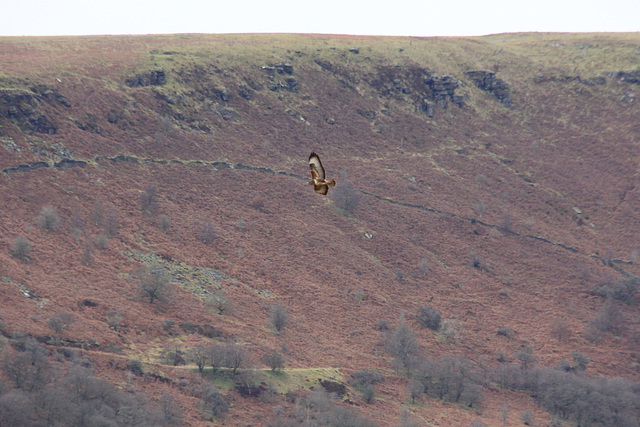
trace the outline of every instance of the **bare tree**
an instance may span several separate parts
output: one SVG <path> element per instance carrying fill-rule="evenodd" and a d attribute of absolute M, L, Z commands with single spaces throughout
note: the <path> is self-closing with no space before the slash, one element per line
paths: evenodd
<path fill-rule="evenodd" d="M 289 320 L 289 315 L 287 310 L 282 304 L 278 303 L 269 307 L 269 320 L 271 324 L 275 329 L 277 334 L 278 334 L 284 329 L 287 324 Z"/>
<path fill-rule="evenodd" d="M 70 324 L 75 321 L 75 316 L 71 313 L 67 312 L 63 312 L 51 317 L 47 323 L 47 327 L 48 326 L 55 332 L 59 334 L 68 328 Z"/>
<path fill-rule="evenodd" d="M 40 212 L 37 217 L 37 224 L 42 228 L 48 232 L 53 231 L 59 227 L 61 220 L 59 215 L 54 207 L 49 205 L 42 208 Z"/>
<path fill-rule="evenodd" d="M 386 346 L 387 350 L 394 358 L 394 365 L 400 369 L 404 369 L 407 374 L 411 372 L 420 359 L 420 354 L 421 350 L 415 333 L 408 328 L 404 317 L 401 317 L 400 322 L 396 329 L 392 331 L 387 337 Z"/>
<path fill-rule="evenodd" d="M 163 214 L 158 217 L 158 223 L 161 230 L 166 234 L 169 230 L 171 225 L 171 221 L 169 217 L 167 215 Z"/>
<path fill-rule="evenodd" d="M 214 241 L 215 235 L 215 229 L 213 223 L 211 219 L 207 218 L 201 224 L 198 234 L 198 240 L 204 244 L 208 245 Z"/>
<path fill-rule="evenodd" d="M 208 361 L 207 349 L 201 344 L 199 344 L 189 350 L 187 355 L 189 361 L 195 364 L 198 368 L 199 372 L 202 372 Z"/>
<path fill-rule="evenodd" d="M 265 351 L 262 357 L 262 361 L 273 371 L 284 368 L 285 359 L 283 355 L 274 349 Z"/>
<path fill-rule="evenodd" d="M 154 266 L 134 273 L 133 275 L 137 277 L 139 281 L 140 290 L 144 298 L 148 298 L 151 304 L 157 300 L 161 301 L 165 301 L 169 296 L 171 289 L 168 275 L 165 269 L 160 266 Z"/>
<path fill-rule="evenodd" d="M 10 246 L 11 254 L 14 257 L 28 263 L 29 259 L 28 254 L 32 251 L 32 247 L 30 241 L 26 237 L 22 236 L 18 236 L 12 241 Z"/>
<path fill-rule="evenodd" d="M 343 211 L 346 215 L 353 215 L 361 199 L 361 192 L 355 188 L 354 183 L 344 178 L 337 184 L 337 185 L 330 195 L 331 199 L 335 205 L 337 207 Z"/>
<path fill-rule="evenodd" d="M 152 216 L 156 214 L 159 207 L 157 186 L 154 184 L 148 184 L 144 189 L 140 197 L 140 206 L 142 211 L 149 216 Z"/>

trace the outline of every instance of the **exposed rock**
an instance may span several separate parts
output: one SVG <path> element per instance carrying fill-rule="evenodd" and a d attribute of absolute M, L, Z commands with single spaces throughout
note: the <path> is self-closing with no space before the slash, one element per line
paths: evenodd
<path fill-rule="evenodd" d="M 298 92 L 298 83 L 295 78 L 291 77 L 286 79 L 286 90 L 296 93 Z"/>
<path fill-rule="evenodd" d="M 293 65 L 289 63 L 283 62 L 275 64 L 275 69 L 281 74 L 289 74 L 289 75 L 293 74 L 294 70 Z"/>
<path fill-rule="evenodd" d="M 422 103 L 417 107 L 418 112 L 422 113 L 426 113 L 429 117 L 433 117 L 434 115 L 433 104 L 428 101 L 427 99 L 423 99 Z"/>
<path fill-rule="evenodd" d="M 61 161 L 54 164 L 54 167 L 64 169 L 68 169 L 74 167 L 85 167 L 87 163 L 85 161 L 69 159 L 62 159 Z"/>
<path fill-rule="evenodd" d="M 446 108 L 448 99 L 460 106 L 461 98 L 459 97 L 456 98 L 455 91 L 459 85 L 458 81 L 451 76 L 445 75 L 440 77 L 436 76 L 430 76 L 425 79 L 424 83 L 430 88 L 432 96 L 438 106 L 442 108 Z"/>
<path fill-rule="evenodd" d="M 484 70 L 480 70 L 476 71 L 471 71 L 466 73 L 468 77 L 472 80 L 479 89 L 491 93 L 497 100 L 508 108 L 512 108 L 512 103 L 510 99 L 510 89 L 507 83 L 500 79 L 496 78 L 495 73 L 496 72 Z"/>
<path fill-rule="evenodd" d="M 137 75 L 132 78 L 126 80 L 125 83 L 130 87 L 162 86 L 162 85 L 166 84 L 166 74 L 164 70 L 155 70 L 145 73 Z"/>
<path fill-rule="evenodd" d="M 240 86 L 239 87 L 239 95 L 243 98 L 247 100 L 250 100 L 252 96 L 252 91 L 249 87 L 242 85 Z"/>
<path fill-rule="evenodd" d="M 349 52 L 356 54 L 359 54 L 360 52 L 358 48 L 351 48 L 350 47 Z"/>
<path fill-rule="evenodd" d="M 633 84 L 640 84 L 640 69 L 635 70 L 630 72 L 622 71 L 607 73 L 608 76 L 618 79 L 621 81 Z"/>
<path fill-rule="evenodd" d="M 118 110 L 112 109 L 111 109 L 108 114 L 107 119 L 108 122 L 112 124 L 116 124 L 118 122 L 120 114 Z"/>
<path fill-rule="evenodd" d="M 229 101 L 231 93 L 228 89 L 224 88 L 226 89 L 214 89 L 214 92 L 217 97 L 225 103 Z"/>
<path fill-rule="evenodd" d="M 3 173 L 4 172 L 8 174 L 15 172 L 25 172 L 34 170 L 40 168 L 47 167 L 51 166 L 48 163 L 44 162 L 40 161 L 42 162 L 37 162 L 30 164 L 22 164 L 16 167 L 6 168 L 3 169 Z"/>
<path fill-rule="evenodd" d="M 97 124 L 96 117 L 90 113 L 86 113 L 86 120 L 82 121 L 76 120 L 74 121 L 77 127 L 82 130 L 93 133 L 100 134 L 101 132 L 101 127 Z"/>
<path fill-rule="evenodd" d="M 4 89 L 0 91 L 0 117 L 5 117 L 18 125 L 22 130 L 54 135 L 57 131 L 57 126 L 48 119 L 41 107 L 42 96 L 35 93 L 20 89 Z"/>
<path fill-rule="evenodd" d="M 241 121 L 241 117 L 239 113 L 231 109 L 223 107 L 218 105 L 214 105 L 213 109 L 211 111 L 215 113 L 219 117 L 226 121 L 237 122 Z"/>
<path fill-rule="evenodd" d="M 67 99 L 60 93 L 56 90 L 52 89 L 45 85 L 38 85 L 31 88 L 32 92 L 40 96 L 46 100 L 50 101 L 55 102 L 68 108 L 72 107 Z"/>

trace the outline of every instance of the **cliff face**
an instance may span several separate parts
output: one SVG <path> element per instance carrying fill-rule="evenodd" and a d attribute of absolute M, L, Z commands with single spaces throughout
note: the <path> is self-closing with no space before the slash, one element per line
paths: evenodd
<path fill-rule="evenodd" d="M 245 385 L 222 393 L 228 399 L 236 396 L 228 417 L 250 423 L 253 415 L 271 418 L 276 405 L 293 410 L 291 392 L 311 386 L 335 389 L 361 413 L 384 425 L 395 425 L 405 409 L 422 422 L 499 423 L 501 402 L 548 420 L 552 416 L 529 399 L 482 382 L 485 403 L 470 410 L 429 398 L 429 405 L 411 404 L 407 377 L 392 368 L 384 324 L 393 331 L 401 317 L 417 338 L 422 358 L 463 357 L 489 369 L 530 347 L 540 366 L 552 368 L 575 352 L 588 356 L 587 373 L 637 379 L 636 343 L 639 212 L 638 35 L 513 34 L 478 38 L 435 39 L 276 35 L 0 39 L 0 155 L 1 239 L 2 333 L 10 339 L 20 332 L 36 337 L 52 353 L 78 346 L 94 363 L 96 374 L 117 384 L 128 359 L 141 359 L 156 377 L 137 376 L 128 384 L 158 399 L 163 392 L 173 395 L 185 409 L 185 422 L 202 423 L 198 400 L 179 381 L 200 382 L 198 375 L 160 365 L 162 350 L 233 341 L 245 348 L 260 368 L 262 354 L 275 349 L 286 357 L 285 369 L 340 368 L 325 378 L 321 373 L 284 386 L 260 402 Z M 311 151 L 317 151 L 336 186 L 326 198 L 312 192 L 306 159 Z M 380 398 L 366 403 L 349 374 L 362 369 L 378 371 L 384 378 L 373 385 Z M 146 269 L 161 268 L 172 292 L 156 301 L 141 289 Z M 278 303 L 287 308 L 290 323 L 278 335 L 272 331 L 268 308 Z M 420 306 L 438 310 L 446 326 L 436 330 L 421 326 Z M 599 315 L 615 306 L 620 325 L 594 330 Z M 66 328 L 53 328 L 48 320 L 62 313 L 74 313 L 74 321 Z M 32 250 L 23 256 L 11 255 L 16 237 L 28 238 Z M 42 209 L 50 205 L 58 216 L 59 224 L 46 230 Z"/>

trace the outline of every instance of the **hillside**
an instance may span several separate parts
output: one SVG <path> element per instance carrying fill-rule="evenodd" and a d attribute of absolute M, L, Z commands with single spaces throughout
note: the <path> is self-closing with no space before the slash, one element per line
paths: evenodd
<path fill-rule="evenodd" d="M 554 371 L 560 363 L 579 381 L 599 380 L 613 397 L 614 376 L 638 382 L 640 317 L 635 296 L 639 282 L 640 140 L 640 34 L 502 34 L 476 38 L 408 38 L 302 35 L 188 35 L 129 37 L 0 38 L 0 266 L 2 351 L 5 383 L 0 389 L 0 418 L 16 387 L 5 362 L 25 351 L 25 335 L 39 342 L 53 371 L 70 372 L 80 358 L 89 358 L 93 374 L 132 396 L 142 391 L 149 407 L 162 407 L 168 395 L 181 410 L 183 425 L 207 425 L 201 406 L 207 384 L 214 384 L 231 408 L 213 419 L 220 425 L 348 425 L 324 419 L 339 412 L 320 408 L 313 390 L 341 391 L 336 404 L 380 425 L 452 425 L 522 425 L 525 412 L 539 425 L 577 422 L 572 410 L 554 410 L 539 401 L 543 390 L 496 379 L 511 366 L 526 373 Z M 238 371 L 199 374 L 194 364 L 171 366 L 169 354 L 221 343 L 244 350 L 251 362 Z M 421 361 L 455 360 L 467 387 L 483 398 L 439 398 L 426 388 L 413 400 L 411 384 L 428 380 Z M 327 197 L 312 192 L 306 160 L 315 150 L 338 185 Z M 405 324 L 420 346 L 403 361 L 387 345 Z M 363 370 L 381 375 L 370 403 L 351 375 Z M 278 334 L 269 320 L 269 310 L 278 303 L 287 310 L 289 322 Z M 640 394 L 629 385 L 624 420 L 634 426 Z M 286 358 L 280 374 L 268 372 L 261 356 L 275 350 Z M 139 285 L 155 279 L 158 272 L 167 297 L 154 301 Z M 420 326 L 419 307 L 428 307 L 442 315 L 439 328 Z M 27 239 L 32 251 L 15 251 L 19 235 Z M 581 357 L 589 359 L 580 369 L 566 367 Z M 152 425 L 172 425 L 166 418 Z"/>

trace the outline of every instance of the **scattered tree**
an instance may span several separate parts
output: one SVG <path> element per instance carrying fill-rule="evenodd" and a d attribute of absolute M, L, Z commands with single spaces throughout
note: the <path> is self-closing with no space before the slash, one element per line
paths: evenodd
<path fill-rule="evenodd" d="M 440 328 L 441 324 L 441 315 L 439 311 L 431 307 L 420 306 L 418 310 L 416 317 L 417 322 L 423 327 L 431 329 L 436 331 Z"/>
<path fill-rule="evenodd" d="M 217 311 L 221 315 L 228 313 L 233 313 L 234 309 L 233 303 L 230 298 L 226 297 L 223 293 L 217 291 L 206 295 L 205 299 L 205 303 Z"/>
<path fill-rule="evenodd" d="M 53 231 L 59 227 L 61 220 L 56 210 L 53 206 L 44 206 L 41 210 L 37 217 L 37 224 L 46 231 L 49 232 Z"/>
<path fill-rule="evenodd" d="M 208 386 L 203 395 L 202 402 L 202 410 L 206 418 L 213 420 L 214 418 L 223 414 L 229 410 L 229 406 L 220 393 L 214 386 Z"/>
<path fill-rule="evenodd" d="M 414 332 L 407 327 L 404 317 L 401 317 L 400 322 L 396 329 L 389 333 L 386 342 L 387 351 L 394 357 L 394 366 L 398 369 L 403 369 L 409 375 L 419 361 L 421 350 Z"/>
<path fill-rule="evenodd" d="M 193 363 L 197 365 L 199 372 L 203 372 L 203 370 L 207 363 L 209 359 L 208 357 L 207 350 L 203 344 L 199 344 L 192 348 L 188 352 L 188 360 Z"/>
<path fill-rule="evenodd" d="M 169 231 L 171 224 L 170 218 L 167 215 L 163 214 L 158 217 L 158 221 L 160 229 L 166 234 Z"/>
<path fill-rule="evenodd" d="M 361 192 L 357 190 L 352 182 L 344 178 L 344 173 L 343 178 L 330 193 L 330 197 L 334 204 L 347 215 L 353 215 L 361 199 Z"/>
<path fill-rule="evenodd" d="M 166 301 L 171 292 L 171 289 L 168 275 L 165 269 L 160 266 L 155 266 L 133 273 L 139 279 L 139 286 L 143 297 L 148 299 L 151 304 L 157 300 L 160 301 Z"/>
<path fill-rule="evenodd" d="M 208 245 L 212 243 L 215 237 L 215 229 L 213 223 L 211 219 L 207 218 L 201 223 L 200 228 L 198 234 L 198 240 L 204 244 Z"/>
<path fill-rule="evenodd" d="M 62 332 L 67 329 L 69 325 L 75 321 L 75 316 L 71 313 L 67 312 L 63 312 L 53 316 L 48 320 L 47 324 L 54 332 L 58 334 Z"/>
<path fill-rule="evenodd" d="M 155 215 L 159 207 L 157 186 L 154 184 L 147 184 L 144 189 L 140 196 L 140 205 L 141 209 L 146 215 L 151 216 Z"/>
<path fill-rule="evenodd" d="M 269 309 L 269 313 L 268 317 L 271 324 L 275 329 L 277 334 L 278 334 L 284 329 L 287 324 L 289 320 L 289 316 L 288 312 L 282 304 L 278 303 L 273 305 Z"/>
<path fill-rule="evenodd" d="M 269 367 L 273 371 L 275 371 L 283 368 L 285 363 L 285 359 L 283 355 L 274 349 L 272 350 L 268 350 L 263 354 L 262 359 L 263 363 Z"/>
<path fill-rule="evenodd" d="M 32 247 L 30 241 L 26 237 L 22 236 L 18 236 L 12 241 L 10 246 L 11 254 L 14 257 L 28 263 L 29 259 L 28 254 L 32 251 Z"/>

